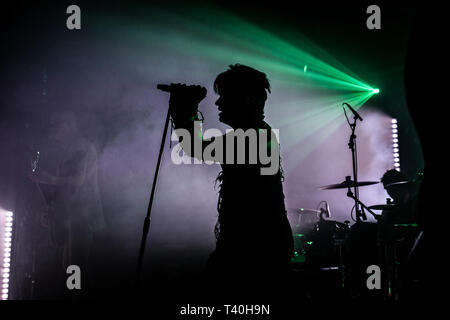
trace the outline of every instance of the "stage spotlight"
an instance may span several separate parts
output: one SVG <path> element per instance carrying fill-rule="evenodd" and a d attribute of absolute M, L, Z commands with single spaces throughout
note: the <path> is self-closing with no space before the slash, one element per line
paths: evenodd
<path fill-rule="evenodd" d="M 399 153 L 398 134 L 398 123 L 397 119 L 392 119 L 392 130 L 393 146 L 393 150 L 394 166 L 397 171 L 400 171 L 400 157 Z"/>
<path fill-rule="evenodd" d="M 7 300 L 9 295 L 9 289 L 11 261 L 11 247 L 13 227 L 13 212 L 7 211 L 0 209 L 0 236 L 2 240 L 1 243 L 2 250 L 0 252 L 1 259 L 2 263 L 1 267 L 2 279 L 2 291 L 1 300 Z"/>
<path fill-rule="evenodd" d="M 381 91 L 380 90 L 376 88 L 377 89 L 372 89 L 372 93 L 377 94 Z"/>

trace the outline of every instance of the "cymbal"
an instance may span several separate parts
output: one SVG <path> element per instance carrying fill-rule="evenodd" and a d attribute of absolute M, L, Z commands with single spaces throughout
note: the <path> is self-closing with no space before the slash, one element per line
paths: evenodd
<path fill-rule="evenodd" d="M 417 183 L 417 181 L 415 180 L 408 180 L 406 181 L 401 181 L 385 185 L 387 186 L 385 187 L 399 186 L 406 186 L 411 185 Z"/>
<path fill-rule="evenodd" d="M 319 189 L 323 190 L 336 189 L 340 189 L 353 188 L 355 185 L 354 181 L 352 180 L 347 181 L 347 180 L 341 183 L 337 184 L 335 184 L 319 187 Z M 370 185 L 377 184 L 380 182 L 378 181 L 358 181 L 357 184 L 358 188 L 360 186 L 366 186 Z"/>
<path fill-rule="evenodd" d="M 397 206 L 393 204 L 383 204 L 379 205 L 375 205 L 367 207 L 370 209 L 377 210 L 392 210 L 396 208 Z"/>
<path fill-rule="evenodd" d="M 314 209 L 298 208 L 287 208 L 287 210 L 289 213 L 304 214 L 316 214 L 322 212 L 319 210 Z"/>
<path fill-rule="evenodd" d="M 411 227 L 416 228 L 418 225 L 415 223 L 405 223 L 401 224 L 395 224 L 392 226 L 397 227 Z"/>

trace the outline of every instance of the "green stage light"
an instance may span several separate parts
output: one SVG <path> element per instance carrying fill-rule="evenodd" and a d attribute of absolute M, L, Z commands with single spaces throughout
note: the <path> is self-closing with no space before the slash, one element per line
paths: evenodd
<path fill-rule="evenodd" d="M 211 84 L 218 73 L 223 72 L 228 65 L 238 63 L 247 65 L 266 73 L 271 83 L 272 91 L 267 100 L 265 114 L 272 127 L 280 129 L 283 139 L 283 148 L 293 161 L 284 163 L 287 173 L 306 157 L 339 127 L 345 120 L 342 108 L 342 102 L 348 103 L 356 110 L 362 107 L 371 97 L 380 92 L 379 88 L 374 88 L 332 56 L 295 30 L 288 30 L 281 32 L 266 28 L 218 7 L 204 4 L 200 7 L 190 5 L 182 8 L 154 7 L 150 10 L 142 10 L 131 20 L 124 21 L 115 32 L 113 39 L 123 39 L 128 45 L 123 44 L 115 50 L 107 64 L 117 66 L 126 73 L 135 72 L 137 79 L 153 79 L 154 83 L 186 82 L 204 85 Z M 93 22 L 101 30 L 112 19 L 110 15 L 100 13 Z M 208 99 L 199 106 L 204 111 L 215 112 L 215 108 L 205 104 Z M 137 19 L 140 15 L 144 19 L 142 23 Z M 212 92 L 210 99 L 217 99 Z"/>

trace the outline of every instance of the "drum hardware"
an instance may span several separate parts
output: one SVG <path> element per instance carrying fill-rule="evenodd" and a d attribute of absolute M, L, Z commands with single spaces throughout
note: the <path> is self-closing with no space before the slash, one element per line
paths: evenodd
<path fill-rule="evenodd" d="M 407 181 L 402 181 L 391 183 L 386 185 L 386 187 L 390 187 L 399 185 L 400 186 L 404 186 L 415 183 L 415 181 L 414 180 L 411 180 Z"/>
<path fill-rule="evenodd" d="M 342 183 L 329 185 L 327 186 L 319 187 L 319 189 L 324 190 L 340 189 L 344 189 L 347 188 L 347 196 L 353 199 L 357 205 L 362 207 L 361 210 L 363 214 L 365 208 L 377 221 L 380 217 L 380 215 L 375 214 L 372 210 L 359 200 L 359 198 L 352 192 L 351 188 L 355 188 L 357 186 L 364 186 L 373 185 L 378 183 L 380 182 L 374 181 L 363 181 L 355 183 L 356 182 L 352 181 L 350 176 L 346 176 L 346 179 Z M 357 215 L 357 217 L 357 223 L 362 221 L 361 220 Z"/>
<path fill-rule="evenodd" d="M 298 233 L 293 235 L 294 241 L 294 254 L 291 260 L 294 263 L 305 263 L 306 261 L 306 254 L 308 250 L 308 246 L 312 245 L 311 241 L 306 241 L 307 238 L 305 234 Z"/>
<path fill-rule="evenodd" d="M 394 210 L 399 206 L 392 204 L 383 204 L 379 205 L 373 205 L 368 207 L 369 209 L 376 210 Z"/>
<path fill-rule="evenodd" d="M 405 228 L 403 227 L 412 228 L 410 227 L 416 228 L 418 225 L 415 223 L 404 223 L 402 224 L 395 224 L 392 226 L 396 227 Z"/>
<path fill-rule="evenodd" d="M 358 181 L 355 127 L 357 120 L 363 121 L 352 108 L 347 105 L 354 115 L 354 122 L 351 124 L 347 116 L 347 121 L 351 129 L 351 133 L 348 145 L 352 153 L 352 161 L 353 177 L 347 175 L 343 182 L 319 187 L 320 190 L 326 190 L 347 189 L 347 196 L 355 201 L 356 223 L 350 229 L 350 222 L 341 223 L 333 220 L 326 220 L 325 217 L 330 217 L 327 213 L 328 208 L 319 210 L 307 209 L 292 209 L 299 216 L 305 217 L 317 215 L 319 221 L 315 225 L 313 232 L 294 235 L 295 239 L 301 239 L 302 243 L 307 242 L 311 245 L 301 247 L 306 257 L 306 262 L 321 270 L 338 270 L 340 275 L 342 287 L 346 287 L 350 294 L 354 292 L 358 295 L 365 294 L 366 287 L 365 282 L 361 282 L 360 275 L 365 273 L 366 263 L 373 264 L 383 263 L 387 273 L 387 279 L 389 283 L 389 293 L 383 293 L 384 298 L 398 297 L 397 284 L 399 280 L 397 261 L 391 255 L 397 252 L 386 252 L 394 249 L 395 243 L 380 243 L 380 237 L 381 215 L 373 212 L 377 210 L 396 210 L 398 206 L 388 200 L 386 204 L 379 204 L 367 206 L 360 200 L 358 188 L 377 184 L 381 181 Z M 409 232 L 409 228 L 415 227 L 415 224 L 400 224 L 390 225 L 392 231 L 397 235 Z M 418 178 L 413 180 L 393 183 L 387 186 L 411 186 L 422 180 Z M 365 212 L 370 213 L 375 219 L 377 223 L 362 222 L 367 219 Z M 420 239 L 419 235 L 410 251 L 410 256 Z"/>
<path fill-rule="evenodd" d="M 314 227 L 318 220 L 318 215 L 321 211 L 320 210 L 303 208 L 288 208 L 287 211 L 288 213 L 295 214 L 296 223 L 293 227 L 294 234 L 308 234 L 313 231 Z"/>
<path fill-rule="evenodd" d="M 422 237 L 423 233 L 423 231 L 420 231 L 420 232 L 417 237 L 416 237 L 413 245 L 411 249 L 408 254 L 408 260 L 410 260 L 412 255 L 414 252 L 418 244 Z"/>
<path fill-rule="evenodd" d="M 325 268 L 321 268 L 320 270 L 325 271 L 335 270 L 339 270 L 339 267 L 323 267 Z"/>
<path fill-rule="evenodd" d="M 349 229 L 348 224 L 333 220 L 327 220 L 322 217 L 329 210 L 327 205 L 327 209 L 322 209 L 319 222 L 316 224 L 314 232 L 310 238 L 312 240 L 307 252 L 306 253 L 307 261 L 309 257 L 313 263 L 318 265 L 322 271 L 337 271 L 339 275 L 340 286 L 345 287 L 347 269 L 346 265 L 345 248 Z"/>
<path fill-rule="evenodd" d="M 400 181 L 392 183 L 386 185 L 386 187 L 400 186 L 411 187 L 409 186 L 414 186 L 419 184 L 423 181 L 424 175 L 423 177 L 423 173 L 419 173 L 415 175 L 417 176 L 416 177 L 410 180 Z"/>
<path fill-rule="evenodd" d="M 287 209 L 288 213 L 303 214 L 318 214 L 322 211 L 314 209 L 300 208 L 289 208 Z"/>
<path fill-rule="evenodd" d="M 350 176 L 348 176 L 349 179 L 337 184 L 333 184 L 325 186 L 319 187 L 320 190 L 342 189 L 353 188 L 356 186 L 365 186 L 372 185 L 380 183 L 381 182 L 375 181 L 360 181 L 355 184 L 350 178 Z"/>
<path fill-rule="evenodd" d="M 356 203 L 359 205 L 361 205 L 362 209 L 361 209 L 364 214 L 364 209 L 366 209 L 378 222 L 378 218 L 379 220 L 381 216 L 376 214 L 362 202 L 361 202 L 357 196 L 355 196 L 351 190 L 351 188 L 350 186 L 348 187 L 347 196 L 355 200 L 355 204 Z M 351 181 L 350 179 L 350 176 L 347 176 L 346 179 L 348 182 L 349 185 Z M 362 221 L 361 220 L 360 218 L 358 221 L 358 215 L 357 218 L 357 223 Z"/>

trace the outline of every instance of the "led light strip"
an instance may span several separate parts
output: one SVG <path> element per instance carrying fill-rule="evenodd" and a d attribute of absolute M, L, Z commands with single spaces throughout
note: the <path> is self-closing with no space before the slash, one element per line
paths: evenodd
<path fill-rule="evenodd" d="M 9 291 L 9 280 L 11 260 L 11 249 L 12 237 L 13 217 L 13 213 L 9 211 L 4 211 L 5 215 L 6 215 L 5 219 L 3 239 L 3 256 L 2 267 L 1 290 L 1 300 L 7 300 Z"/>
<path fill-rule="evenodd" d="M 393 150 L 394 166 L 395 170 L 400 171 L 400 163 L 399 150 L 398 127 L 398 123 L 397 119 L 393 118 L 392 121 L 392 134 Z"/>

